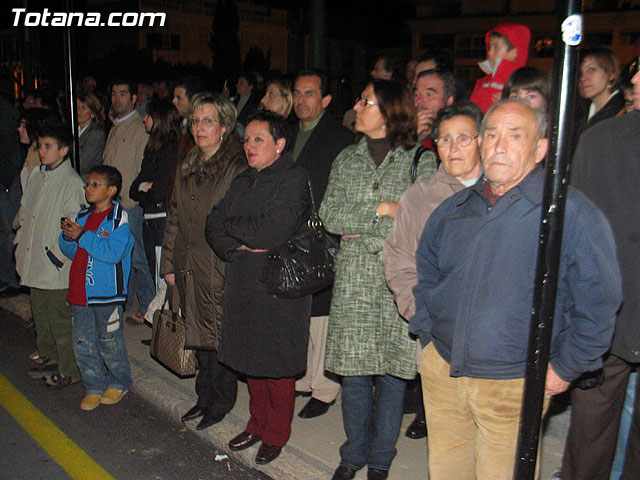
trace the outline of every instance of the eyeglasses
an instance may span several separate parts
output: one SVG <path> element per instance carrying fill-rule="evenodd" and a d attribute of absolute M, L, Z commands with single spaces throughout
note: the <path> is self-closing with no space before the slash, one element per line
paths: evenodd
<path fill-rule="evenodd" d="M 210 127 L 215 123 L 220 123 L 219 121 L 211 118 L 206 117 L 201 119 L 197 119 L 193 117 L 189 119 L 189 124 L 193 127 L 197 127 L 198 124 L 202 124 L 205 127 Z"/>
<path fill-rule="evenodd" d="M 632 77 L 637 73 L 639 68 L 640 56 L 632 60 L 632 61 L 629 65 L 628 71 L 630 76 L 631 77 Z"/>
<path fill-rule="evenodd" d="M 451 147 L 453 141 L 455 141 L 456 145 L 460 147 L 466 147 L 470 145 L 471 141 L 477 138 L 478 134 L 472 136 L 465 134 L 460 134 L 454 138 L 454 137 L 449 136 L 435 138 L 434 142 L 437 146 L 445 148 Z"/>
<path fill-rule="evenodd" d="M 96 188 L 100 186 L 108 186 L 110 185 L 94 182 L 90 182 L 92 183 L 85 183 L 85 188 Z"/>
<path fill-rule="evenodd" d="M 378 104 L 366 98 L 359 97 L 357 97 L 355 103 L 363 107 L 372 106 L 378 106 Z"/>

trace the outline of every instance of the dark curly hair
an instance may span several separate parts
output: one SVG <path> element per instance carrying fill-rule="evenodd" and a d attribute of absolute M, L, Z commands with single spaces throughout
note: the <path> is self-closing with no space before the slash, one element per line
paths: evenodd
<path fill-rule="evenodd" d="M 387 139 L 393 148 L 400 146 L 406 150 L 408 150 L 414 146 L 416 142 L 415 138 L 416 130 L 416 116 L 412 93 L 406 85 L 398 81 L 392 80 L 381 80 L 377 79 L 370 82 L 373 87 L 380 111 L 386 123 Z"/>

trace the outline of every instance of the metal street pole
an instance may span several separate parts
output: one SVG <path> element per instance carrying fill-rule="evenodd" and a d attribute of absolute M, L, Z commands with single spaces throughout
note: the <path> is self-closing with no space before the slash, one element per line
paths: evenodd
<path fill-rule="evenodd" d="M 67 98 L 70 103 L 70 127 L 73 134 L 73 149 L 72 164 L 79 173 L 80 168 L 78 131 L 77 127 L 78 121 L 77 115 L 76 92 L 74 86 L 74 53 L 75 49 L 74 36 L 72 27 L 66 26 L 64 33 L 65 57 L 65 72 L 67 77 L 66 90 Z M 73 0 L 66 0 L 66 9 L 68 14 L 73 11 Z"/>
<path fill-rule="evenodd" d="M 556 37 L 557 41 L 553 77 L 551 123 L 549 131 L 549 151 L 546 165 L 539 244 L 527 363 L 514 475 L 514 480 L 533 480 L 535 474 L 547 370 L 549 358 L 560 256 L 570 150 L 570 137 L 575 101 L 574 87 L 576 78 L 578 47 L 582 36 L 581 3 L 576 0 L 563 0 L 559 6 L 559 27 Z"/>
<path fill-rule="evenodd" d="M 325 37 L 325 5 L 324 0 L 311 0 L 310 19 L 310 67 L 325 70 L 326 66 Z"/>

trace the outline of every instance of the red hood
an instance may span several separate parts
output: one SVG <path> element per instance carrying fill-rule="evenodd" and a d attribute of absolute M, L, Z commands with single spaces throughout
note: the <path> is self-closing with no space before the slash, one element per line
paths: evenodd
<path fill-rule="evenodd" d="M 485 36 L 485 41 L 487 52 L 489 48 L 489 40 L 491 32 L 495 32 L 506 36 L 511 44 L 516 47 L 517 51 L 516 61 L 508 62 L 513 64 L 513 69 L 525 66 L 528 58 L 531 35 L 529 28 L 527 26 L 519 24 L 501 24 L 491 29 Z M 502 59 L 501 63 L 503 62 L 507 62 L 507 60 Z"/>

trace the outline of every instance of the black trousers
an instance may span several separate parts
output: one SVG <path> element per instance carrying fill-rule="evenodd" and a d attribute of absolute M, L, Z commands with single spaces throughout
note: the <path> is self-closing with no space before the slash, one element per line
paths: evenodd
<path fill-rule="evenodd" d="M 214 415 L 224 415 L 232 409 L 235 403 L 237 394 L 237 378 L 235 373 L 219 362 L 217 358 L 217 352 L 214 350 L 196 350 L 196 355 L 199 367 L 196 378 L 195 388 L 198 398 L 197 405 L 204 409 L 208 409 Z"/>
<path fill-rule="evenodd" d="M 155 281 L 156 275 L 156 246 L 162 246 L 166 221 L 166 217 L 147 220 L 145 218 L 143 225 L 143 238 L 145 254 L 148 262 L 152 279 Z M 157 287 L 154 282 L 155 287 Z"/>
<path fill-rule="evenodd" d="M 571 421 L 565 447 L 562 468 L 562 480 L 609 480 L 611 468 L 615 452 L 621 414 L 629 377 L 635 366 L 613 355 L 608 355 L 603 366 L 605 380 L 603 384 L 587 390 L 574 388 L 571 393 Z M 624 470 L 621 480 L 640 479 L 640 390 L 637 382 L 633 417 L 628 440 Z"/>

